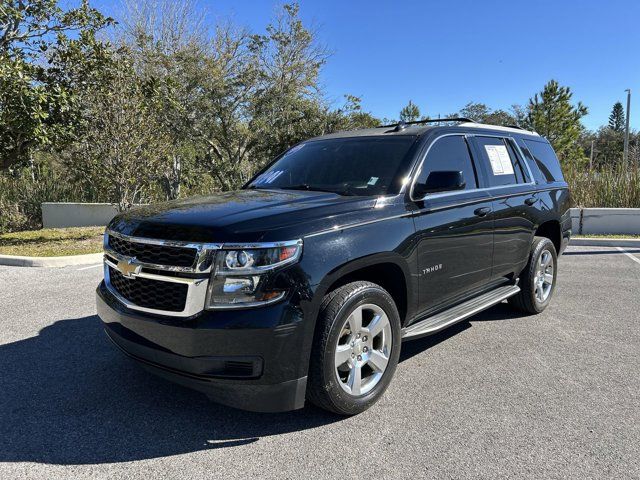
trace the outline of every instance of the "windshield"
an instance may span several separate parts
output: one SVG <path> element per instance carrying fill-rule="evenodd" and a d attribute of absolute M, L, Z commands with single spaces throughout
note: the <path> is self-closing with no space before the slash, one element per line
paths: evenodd
<path fill-rule="evenodd" d="M 397 137 L 355 137 L 310 141 L 299 144 L 290 149 L 278 160 L 249 184 L 247 188 L 313 190 L 334 192 L 343 195 L 378 195 L 397 192 L 401 186 L 398 178 L 407 168 L 407 154 L 416 138 L 412 136 L 399 136 Z"/>

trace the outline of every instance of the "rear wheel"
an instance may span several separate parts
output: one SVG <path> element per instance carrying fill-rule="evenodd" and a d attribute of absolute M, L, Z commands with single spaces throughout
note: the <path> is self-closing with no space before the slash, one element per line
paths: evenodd
<path fill-rule="evenodd" d="M 401 338 L 399 314 L 392 298 L 383 288 L 373 283 L 360 281 L 347 284 L 328 294 L 323 301 L 311 356 L 308 384 L 308 399 L 323 409 L 345 415 L 352 415 L 364 411 L 379 399 L 389 384 L 397 366 L 400 350 Z"/>
<path fill-rule="evenodd" d="M 557 273 L 557 254 L 553 242 L 545 237 L 534 237 L 529 258 L 527 265 L 520 275 L 520 285 L 521 291 L 516 295 L 509 298 L 509 303 L 518 309 L 527 313 L 535 314 L 543 311 L 548 305 L 555 289 Z"/>

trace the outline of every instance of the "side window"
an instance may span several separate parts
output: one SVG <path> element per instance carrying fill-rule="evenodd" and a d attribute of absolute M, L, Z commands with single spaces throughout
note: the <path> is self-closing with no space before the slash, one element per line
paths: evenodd
<path fill-rule="evenodd" d="M 564 181 L 563 175 L 557 157 L 550 144 L 546 142 L 533 140 L 524 140 L 524 141 L 532 155 L 540 171 L 541 171 L 547 182 Z"/>
<path fill-rule="evenodd" d="M 525 183 L 529 181 L 527 174 L 526 174 L 513 145 L 509 140 L 505 140 L 505 143 L 513 164 L 517 182 L 520 183 Z"/>
<path fill-rule="evenodd" d="M 473 189 L 477 188 L 477 182 L 476 175 L 469 151 L 467 143 L 463 136 L 456 135 L 443 137 L 437 140 L 431 147 L 423 164 L 417 180 L 420 183 L 425 183 L 430 173 L 438 171 L 458 171 L 462 172 L 466 184 L 465 190 Z"/>
<path fill-rule="evenodd" d="M 490 137 L 480 137 L 475 137 L 480 155 L 488 175 L 489 187 L 497 186 L 512 185 L 526 182 L 524 173 L 513 148 L 509 142 L 502 138 Z"/>
<path fill-rule="evenodd" d="M 546 183 L 546 178 L 542 173 L 537 163 L 534 159 L 533 156 L 526 145 L 522 139 L 518 140 L 518 144 L 523 154 L 536 183 Z"/>

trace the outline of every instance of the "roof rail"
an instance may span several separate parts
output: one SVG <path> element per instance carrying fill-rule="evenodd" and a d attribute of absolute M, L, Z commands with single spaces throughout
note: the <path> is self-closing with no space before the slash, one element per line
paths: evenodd
<path fill-rule="evenodd" d="M 505 127 L 517 129 L 522 130 L 526 130 L 526 129 L 518 125 L 505 125 Z"/>
<path fill-rule="evenodd" d="M 420 124 L 429 123 L 452 122 L 468 122 L 475 123 L 475 121 L 471 119 L 464 117 L 454 117 L 450 118 L 428 119 L 407 122 L 401 121 L 397 123 L 386 125 L 380 125 L 375 128 L 384 128 L 397 127 L 398 131 L 404 129 L 408 125 Z"/>

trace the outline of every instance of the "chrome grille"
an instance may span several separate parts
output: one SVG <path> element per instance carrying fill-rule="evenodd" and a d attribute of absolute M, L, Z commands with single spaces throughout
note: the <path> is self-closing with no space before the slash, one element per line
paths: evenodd
<path fill-rule="evenodd" d="M 163 240 L 129 236 L 109 230 L 105 232 L 104 247 L 104 273 L 106 288 L 127 308 L 160 315 L 184 317 L 193 316 L 204 309 L 207 286 L 215 251 L 221 248 L 220 244 L 198 244 L 168 240 Z"/>
<path fill-rule="evenodd" d="M 198 252 L 196 248 L 188 248 L 137 242 L 109 234 L 108 245 L 114 252 L 127 257 L 135 257 L 138 261 L 151 264 L 181 267 L 193 267 L 196 262 Z"/>
<path fill-rule="evenodd" d="M 127 278 L 117 270 L 109 266 L 109 276 L 111 286 L 124 298 L 136 305 L 141 307 L 174 312 L 182 312 L 185 308 L 189 286 L 183 283 L 177 283 L 154 280 L 147 278 Z"/>

